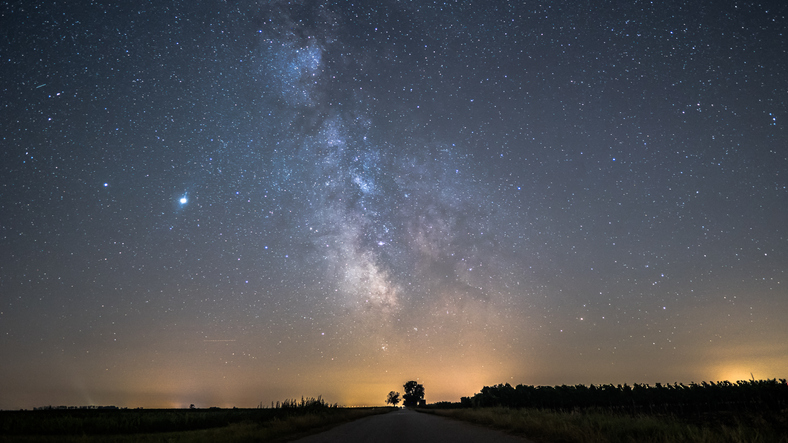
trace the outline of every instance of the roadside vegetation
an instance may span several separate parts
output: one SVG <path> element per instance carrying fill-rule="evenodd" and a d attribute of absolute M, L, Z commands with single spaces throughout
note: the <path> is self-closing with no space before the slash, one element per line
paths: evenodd
<path fill-rule="evenodd" d="M 582 443 L 589 442 L 612 443 L 638 442 L 653 443 L 788 443 L 788 385 L 785 380 L 750 380 L 750 381 L 691 384 L 656 385 L 548 386 L 511 386 L 507 384 L 485 387 L 473 397 L 463 397 L 460 403 L 441 402 L 419 410 L 500 429 L 543 443 Z"/>
<path fill-rule="evenodd" d="M 657 415 L 630 415 L 600 410 L 591 410 L 567 412 L 532 409 L 515 409 L 503 407 L 469 409 L 423 410 L 437 415 L 453 418 L 503 430 L 542 443 L 745 443 L 788 443 L 788 434 L 786 430 L 785 416 L 743 415 L 718 414 L 687 420 L 675 416 Z"/>
<path fill-rule="evenodd" d="M 395 408 L 343 408 L 325 403 L 320 397 L 319 399 L 286 400 L 269 408 L 247 409 L 145 409 L 79 410 L 59 409 L 28 411 L 0 411 L 0 442 L 115 442 L 119 443 L 138 442 L 245 442 L 273 441 L 303 436 L 322 431 L 339 424 L 372 415 L 389 412 Z"/>

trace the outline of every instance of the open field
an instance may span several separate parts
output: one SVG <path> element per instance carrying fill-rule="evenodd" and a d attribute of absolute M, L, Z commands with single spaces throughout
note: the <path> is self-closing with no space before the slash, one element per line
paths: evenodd
<path fill-rule="evenodd" d="M 0 442 L 169 442 L 236 442 L 273 441 L 298 437 L 325 430 L 335 425 L 367 416 L 389 412 L 394 408 L 293 407 L 289 408 L 239 409 L 156 409 L 73 410 L 63 409 L 28 411 L 0 411 Z"/>
<path fill-rule="evenodd" d="M 530 408 L 518 409 L 503 407 L 443 409 L 426 409 L 421 411 L 474 423 L 506 431 L 542 443 L 680 443 L 788 443 L 788 411 L 752 413 L 740 413 L 720 412 L 681 417 L 671 415 L 629 414 L 593 409 L 568 412 Z"/>

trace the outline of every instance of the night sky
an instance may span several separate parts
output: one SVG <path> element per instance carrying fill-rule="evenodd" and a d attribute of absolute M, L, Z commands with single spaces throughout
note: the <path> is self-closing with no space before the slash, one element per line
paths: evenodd
<path fill-rule="evenodd" d="M 305 395 L 345 405 L 378 405 L 410 379 L 424 383 L 427 401 L 455 401 L 496 383 L 539 385 L 680 382 L 788 377 L 788 6 L 782 1 L 336 1 L 151 1 L 9 1 L 0 9 L 0 409 L 89 404 L 135 407 L 250 407 Z"/>

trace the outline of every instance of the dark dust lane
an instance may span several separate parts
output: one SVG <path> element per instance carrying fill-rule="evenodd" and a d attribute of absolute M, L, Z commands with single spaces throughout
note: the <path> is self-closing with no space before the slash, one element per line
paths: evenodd
<path fill-rule="evenodd" d="M 391 413 L 369 417 L 342 425 L 325 432 L 297 440 L 296 443 L 316 443 L 347 442 L 362 443 L 366 442 L 385 443 L 417 443 L 421 442 L 440 443 L 529 443 L 529 440 L 508 435 L 500 431 L 492 430 L 459 421 L 449 419 L 428 414 L 403 409 Z"/>

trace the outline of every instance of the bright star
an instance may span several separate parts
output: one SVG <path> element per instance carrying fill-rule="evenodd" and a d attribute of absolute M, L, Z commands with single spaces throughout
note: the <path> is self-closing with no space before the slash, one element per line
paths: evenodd
<path fill-rule="evenodd" d="M 186 196 L 182 196 L 179 201 L 181 205 L 186 205 L 184 204 L 188 203 L 188 198 Z"/>

